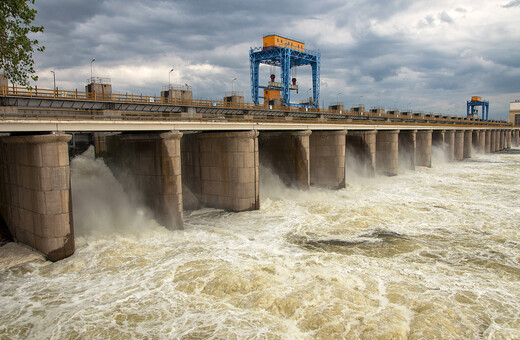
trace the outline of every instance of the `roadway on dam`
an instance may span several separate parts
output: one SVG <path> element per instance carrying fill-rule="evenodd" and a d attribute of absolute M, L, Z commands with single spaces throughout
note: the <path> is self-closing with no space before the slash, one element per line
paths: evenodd
<path fill-rule="evenodd" d="M 268 122 L 215 120 L 211 121 L 193 120 L 174 121 L 170 120 L 157 121 L 141 120 L 91 119 L 87 120 L 65 119 L 2 119 L 0 126 L 0 132 L 35 132 L 42 131 L 55 132 L 66 131 L 89 132 L 132 131 L 214 131 L 273 130 L 402 130 L 464 130 L 469 129 L 474 130 L 496 128 L 491 126 L 447 125 L 433 124 L 410 124 L 381 122 L 377 123 L 342 123 L 325 121 L 321 122 L 317 119 L 311 119 L 305 121 Z"/>

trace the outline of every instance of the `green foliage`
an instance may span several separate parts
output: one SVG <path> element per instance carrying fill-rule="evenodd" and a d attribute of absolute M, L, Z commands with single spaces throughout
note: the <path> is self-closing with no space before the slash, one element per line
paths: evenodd
<path fill-rule="evenodd" d="M 38 51 L 43 52 L 45 46 L 38 46 L 38 40 L 29 38 L 29 36 L 44 30 L 43 26 L 36 26 L 30 25 L 35 18 L 37 11 L 29 7 L 29 3 L 34 5 L 34 0 L 0 0 L 0 69 L 11 82 L 19 84 L 23 86 L 29 86 L 29 75 L 35 82 L 38 78 L 33 67 L 34 63 L 32 56 L 34 46 Z"/>

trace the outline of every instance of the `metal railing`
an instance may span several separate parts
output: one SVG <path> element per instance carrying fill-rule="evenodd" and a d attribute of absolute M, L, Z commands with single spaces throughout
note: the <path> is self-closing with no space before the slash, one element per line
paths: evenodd
<path fill-rule="evenodd" d="M 71 91 L 56 89 L 48 89 L 17 87 L 14 86 L 0 87 L 0 96 L 12 96 L 46 98 L 53 98 L 67 100 L 84 100 L 108 102 L 135 103 L 148 103 L 209 108 L 228 108 L 242 110 L 246 110 L 267 111 L 285 113 L 312 113 L 320 115 L 327 115 L 358 116 L 365 119 L 375 118 L 386 119 L 398 118 L 407 120 L 431 122 L 440 121 L 460 124 L 464 122 L 470 122 L 482 125 L 488 125 L 507 126 L 512 124 L 504 121 L 483 121 L 479 119 L 452 116 L 448 115 L 418 115 L 398 113 L 398 114 L 366 112 L 361 111 L 341 110 L 333 110 L 317 108 L 267 105 L 248 103 L 238 103 L 210 100 L 170 98 L 151 96 L 147 96 L 131 94 L 107 94 L 91 92 Z"/>
<path fill-rule="evenodd" d="M 163 90 L 166 91 L 171 90 L 190 91 L 192 91 L 192 87 L 186 84 L 185 85 L 177 84 L 171 84 L 163 86 Z"/>
<path fill-rule="evenodd" d="M 87 85 L 90 84 L 96 84 L 109 85 L 111 84 L 111 80 L 110 78 L 102 77 L 91 77 L 86 80 Z"/>

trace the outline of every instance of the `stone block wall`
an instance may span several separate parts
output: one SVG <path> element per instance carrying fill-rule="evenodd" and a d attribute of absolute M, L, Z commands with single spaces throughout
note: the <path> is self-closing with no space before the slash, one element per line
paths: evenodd
<path fill-rule="evenodd" d="M 310 184 L 312 185 L 336 189 L 345 188 L 345 161 L 346 153 L 345 151 L 347 131 L 313 131 L 309 138 L 310 151 Z"/>
<path fill-rule="evenodd" d="M 362 131 L 355 131 L 349 130 L 347 137 L 346 154 L 347 174 L 352 175 L 356 174 L 371 177 L 375 175 L 376 159 L 376 130 Z"/>
<path fill-rule="evenodd" d="M 96 157 L 103 157 L 107 152 L 107 134 L 105 133 L 101 133 L 97 132 L 95 133 L 94 134 L 94 146 Z"/>
<path fill-rule="evenodd" d="M 479 130 L 478 135 L 479 133 L 479 139 L 478 150 L 481 152 L 486 152 L 486 131 L 484 130 Z"/>
<path fill-rule="evenodd" d="M 377 132 L 376 139 L 376 168 L 377 172 L 389 176 L 393 176 L 398 174 L 398 140 L 399 130 L 381 130 Z"/>
<path fill-rule="evenodd" d="M 272 168 L 286 185 L 302 188 L 308 188 L 310 185 L 310 164 L 309 137 L 312 131 L 297 131 L 269 132 L 260 132 L 259 139 L 260 159 L 262 164 Z"/>
<path fill-rule="evenodd" d="M 198 135 L 200 146 L 199 154 L 200 176 L 200 199 L 203 206 L 235 211 L 259 210 L 259 160 L 258 131 L 239 131 L 238 132 L 210 133 L 203 133 Z M 195 168 L 196 161 L 192 164 Z"/>
<path fill-rule="evenodd" d="M 159 223 L 171 229 L 182 229 L 183 225 L 182 183 L 181 172 L 181 162 L 180 141 L 182 133 L 169 132 L 167 133 L 133 134 L 122 134 L 107 137 L 106 143 L 107 149 L 107 163 L 113 170 L 117 177 L 122 178 L 121 174 L 126 175 L 133 185 L 142 196 L 143 203 L 151 209 Z M 131 185 L 123 180 L 123 186 Z"/>
<path fill-rule="evenodd" d="M 475 150 L 480 151 L 480 130 L 473 130 L 472 133 L 472 148 Z"/>
<path fill-rule="evenodd" d="M 497 150 L 497 145 L 496 141 L 497 137 L 497 131 L 495 130 L 491 130 L 490 133 L 491 133 L 490 144 L 490 152 L 496 152 Z"/>
<path fill-rule="evenodd" d="M 432 130 L 420 130 L 417 132 L 416 153 L 416 165 L 420 166 L 431 167 L 432 140 Z"/>
<path fill-rule="evenodd" d="M 67 142 L 71 139 L 70 135 L 55 134 L 51 135 L 16 136 L 2 137 L 0 146 L 1 162 L 1 196 L 0 205 L 1 213 L 14 239 L 42 252 L 49 260 L 54 261 L 62 259 L 73 254 L 75 250 L 71 194 L 69 156 Z"/>
<path fill-rule="evenodd" d="M 462 160 L 464 157 L 464 148 L 465 134 L 464 130 L 457 130 L 455 131 L 454 152 L 454 159 L 457 160 Z"/>
<path fill-rule="evenodd" d="M 489 153 L 491 152 L 491 139 L 492 137 L 491 130 L 484 130 L 485 136 L 485 141 L 484 152 Z"/>
<path fill-rule="evenodd" d="M 472 151 L 473 145 L 472 139 L 473 135 L 473 131 L 471 130 L 467 130 L 465 131 L 464 132 L 463 152 L 463 158 L 471 158 Z"/>

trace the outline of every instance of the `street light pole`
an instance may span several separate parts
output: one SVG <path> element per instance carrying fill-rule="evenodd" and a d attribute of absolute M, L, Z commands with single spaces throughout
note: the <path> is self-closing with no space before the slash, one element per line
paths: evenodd
<path fill-rule="evenodd" d="M 309 88 L 307 91 L 307 98 L 308 104 L 310 104 L 309 91 L 313 90 L 311 89 L 313 88 Z"/>
<path fill-rule="evenodd" d="M 360 108 L 362 104 L 361 101 L 362 97 L 363 98 L 362 94 L 360 97 L 359 95 L 359 104 Z"/>
<path fill-rule="evenodd" d="M 236 77 L 232 79 L 232 89 L 231 93 L 232 91 L 232 97 L 234 94 L 234 81 L 238 80 L 237 79 Z"/>
<path fill-rule="evenodd" d="M 337 93 L 337 100 L 336 104 L 339 105 L 339 95 L 343 93 Z"/>
<path fill-rule="evenodd" d="M 93 79 L 92 81 L 93 75 L 93 63 L 95 60 L 95 58 L 92 58 L 91 63 L 91 75 L 90 82 L 92 85 Z"/>
<path fill-rule="evenodd" d="M 172 89 L 171 88 L 171 72 L 175 71 L 174 70 L 173 67 L 169 72 L 169 81 L 168 90 Z"/>
<path fill-rule="evenodd" d="M 52 70 L 51 71 L 53 75 L 53 93 L 55 97 L 56 88 L 56 85 L 55 72 L 56 71 Z"/>

